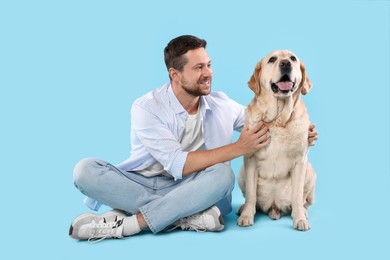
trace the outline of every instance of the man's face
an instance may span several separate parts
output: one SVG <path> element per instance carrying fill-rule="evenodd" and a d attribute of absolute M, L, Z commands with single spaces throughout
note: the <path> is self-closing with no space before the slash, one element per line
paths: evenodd
<path fill-rule="evenodd" d="M 197 49 L 189 51 L 185 54 L 188 60 L 188 61 L 184 67 L 182 72 L 179 72 L 179 77 L 178 79 L 183 89 L 189 94 L 195 96 L 207 95 L 210 93 L 211 89 L 212 75 L 211 62 L 205 49 L 203 48 L 199 48 Z"/>

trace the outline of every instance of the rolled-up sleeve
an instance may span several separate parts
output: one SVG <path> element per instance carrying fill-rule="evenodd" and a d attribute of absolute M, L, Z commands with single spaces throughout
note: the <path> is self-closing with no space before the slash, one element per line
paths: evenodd
<path fill-rule="evenodd" d="M 235 131 L 237 131 L 241 132 L 241 131 L 243 128 L 245 120 L 245 107 L 238 103 L 232 100 L 230 100 L 231 104 L 231 107 L 233 111 L 234 119 L 234 125 L 233 127 Z"/>
<path fill-rule="evenodd" d="M 155 109 L 151 109 L 147 107 L 137 104 L 133 104 L 131 112 L 131 121 L 133 134 L 137 137 L 147 151 L 149 153 L 163 166 L 165 170 L 177 180 L 182 178 L 183 169 L 188 155 L 188 152 L 183 151 L 180 143 L 167 124 L 168 119 L 164 120 L 164 117 L 160 115 L 158 116 L 154 113 Z"/>

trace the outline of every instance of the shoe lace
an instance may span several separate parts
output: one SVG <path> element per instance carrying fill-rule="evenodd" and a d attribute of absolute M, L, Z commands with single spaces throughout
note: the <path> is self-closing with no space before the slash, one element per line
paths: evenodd
<path fill-rule="evenodd" d="M 92 226 L 91 230 L 90 231 L 90 236 L 88 240 L 88 242 L 92 244 L 97 243 L 107 238 L 120 238 L 121 236 L 117 234 L 117 231 L 118 227 L 122 225 L 123 221 L 122 219 L 118 220 L 116 218 L 114 222 L 108 222 L 108 224 L 104 218 L 97 223 L 93 220 L 91 224 Z"/>
<path fill-rule="evenodd" d="M 183 230 L 190 230 L 198 232 L 203 232 L 207 231 L 207 227 L 204 220 L 204 215 L 202 214 L 197 214 L 187 217 L 186 217 L 178 221 L 177 224 L 167 231 L 170 231 L 175 229 L 179 227 Z"/>

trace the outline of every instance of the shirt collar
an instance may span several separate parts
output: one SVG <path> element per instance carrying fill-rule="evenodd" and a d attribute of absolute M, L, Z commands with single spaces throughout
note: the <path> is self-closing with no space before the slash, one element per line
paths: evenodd
<path fill-rule="evenodd" d="M 187 111 L 185 111 L 185 110 L 180 103 L 175 95 L 171 86 L 171 84 L 169 84 L 168 87 L 168 93 L 169 101 L 171 105 L 171 106 L 176 114 L 180 114 Z"/>
<path fill-rule="evenodd" d="M 169 98 L 169 101 L 173 109 L 176 114 L 180 114 L 186 112 L 186 110 L 184 109 L 175 95 L 172 88 L 171 84 L 168 84 L 168 88 L 167 90 Z M 205 113 L 207 110 L 211 110 L 211 108 L 207 100 L 206 96 L 201 96 L 200 99 L 200 104 L 199 108 L 200 108 L 203 115 L 205 115 Z"/>

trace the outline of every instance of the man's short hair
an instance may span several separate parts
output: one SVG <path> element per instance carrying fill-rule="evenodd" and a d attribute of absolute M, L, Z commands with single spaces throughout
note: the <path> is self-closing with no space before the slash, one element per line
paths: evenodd
<path fill-rule="evenodd" d="M 179 71 L 182 71 L 184 66 L 188 61 L 184 55 L 190 50 L 201 48 L 205 48 L 207 43 L 206 40 L 201 39 L 191 35 L 183 35 L 178 37 L 171 40 L 167 45 L 164 50 L 164 58 L 167 69 L 173 68 Z"/>

